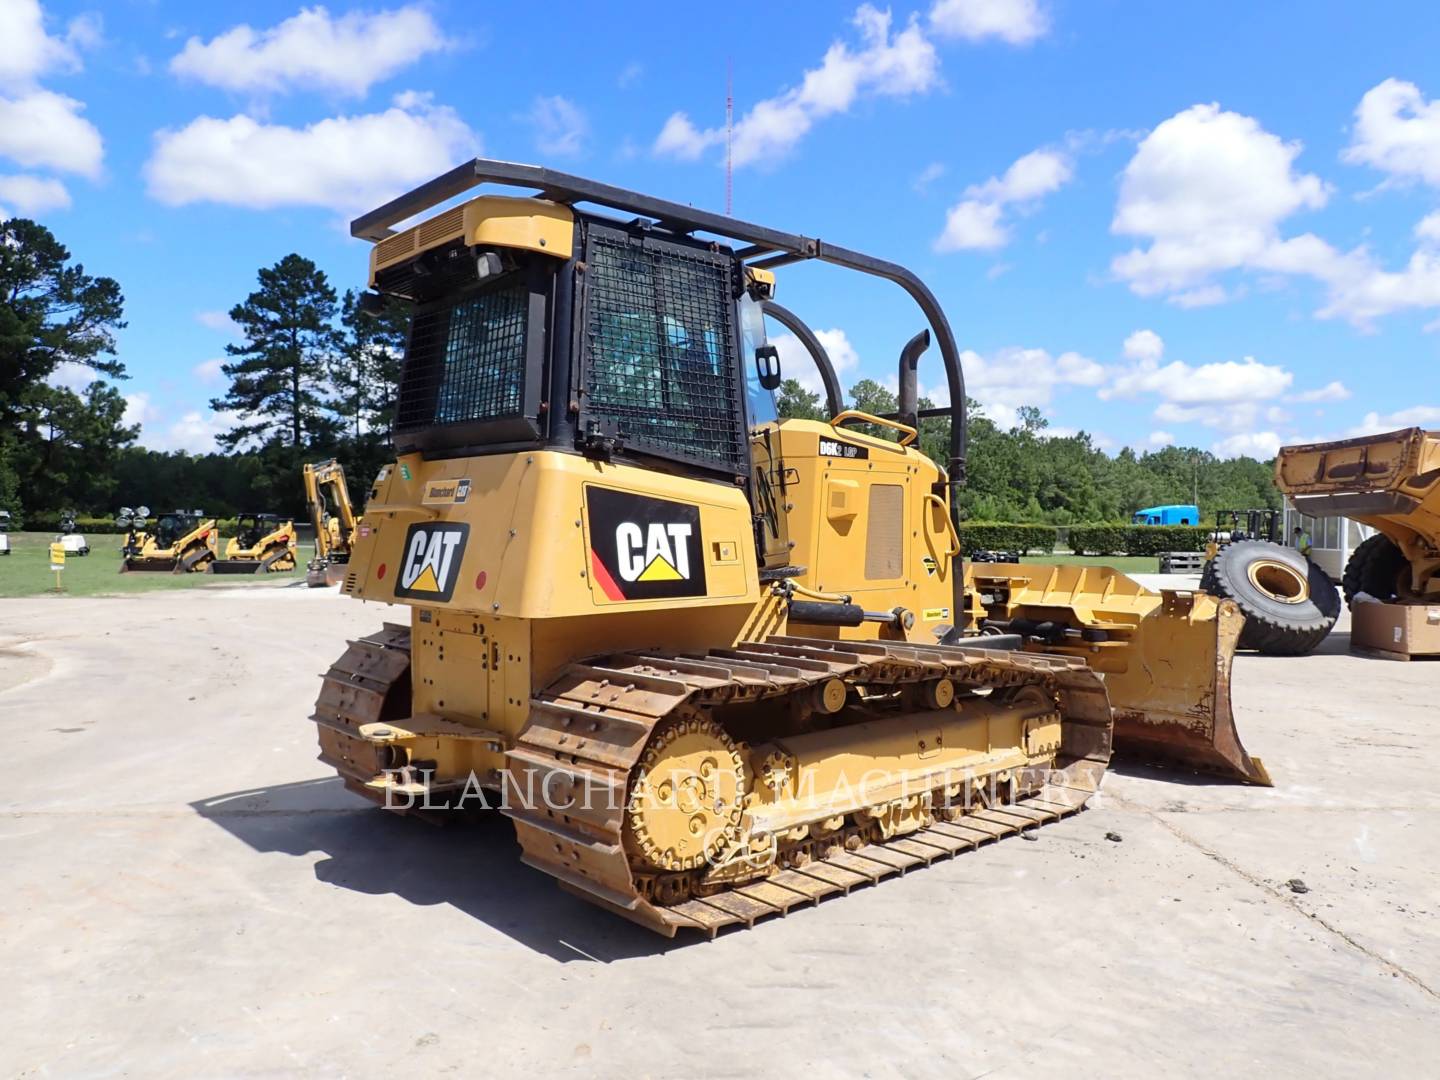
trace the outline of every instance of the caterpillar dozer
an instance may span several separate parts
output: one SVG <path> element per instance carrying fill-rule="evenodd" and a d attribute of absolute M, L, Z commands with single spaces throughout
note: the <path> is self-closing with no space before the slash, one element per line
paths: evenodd
<path fill-rule="evenodd" d="M 136 509 L 122 508 L 117 517 L 117 524 L 127 532 L 121 551 L 122 557 L 120 572 L 153 572 L 190 573 L 205 572 L 217 556 L 218 532 L 215 519 L 205 518 L 203 511 L 178 510 L 158 516 L 152 529 L 146 529 L 149 509 L 143 506 Z"/>
<path fill-rule="evenodd" d="M 1440 599 L 1440 433 L 1411 428 L 1348 440 L 1282 447 L 1275 464 L 1276 483 L 1302 514 L 1315 517 L 1345 516 L 1377 530 L 1354 549 L 1344 570 L 1342 586 L 1348 604 L 1362 593 L 1382 602 L 1435 602 Z"/>
<path fill-rule="evenodd" d="M 293 522 L 273 513 L 241 514 L 237 519 L 236 534 L 227 541 L 224 559 L 217 559 L 209 564 L 209 572 L 217 574 L 248 574 L 253 575 L 294 571 L 296 564 L 296 540 Z"/>
<path fill-rule="evenodd" d="M 361 518 L 342 594 L 409 607 L 410 619 L 354 641 L 324 676 L 314 712 L 321 756 L 352 790 L 393 811 L 439 814 L 462 807 L 496 806 L 512 820 L 526 862 L 592 902 L 666 935 L 746 924 L 1054 821 L 1081 809 L 1102 782 L 1114 731 L 1134 735 L 1145 750 L 1263 782 L 1263 772 L 1240 750 L 1230 712 L 1229 665 L 1242 618 L 1234 604 L 1198 593 L 1152 593 L 1113 571 L 1003 564 L 967 572 L 960 554 L 954 493 L 966 470 L 965 390 L 958 346 L 934 295 L 910 270 L 858 252 L 538 167 L 476 159 L 353 222 L 352 233 L 371 241 L 370 288 L 414 306 L 394 425 L 397 459 L 380 470 Z M 834 367 L 809 326 L 773 300 L 776 267 L 818 261 L 900 285 L 929 322 L 900 352 L 898 414 L 880 417 L 844 408 Z M 830 404 L 827 421 L 778 419 L 772 393 L 781 380 L 777 348 L 766 340 L 767 316 L 796 334 L 818 368 Z M 934 339 L 950 390 L 948 471 L 918 449 L 917 364 Z M 396 233 L 391 228 L 487 182 L 529 194 L 476 196 Z"/>
<path fill-rule="evenodd" d="M 315 535 L 315 556 L 307 566 L 307 586 L 322 587 L 338 583 L 343 577 L 356 538 L 357 522 L 343 468 L 335 458 L 325 462 L 303 465 L 303 479 L 307 503 Z"/>

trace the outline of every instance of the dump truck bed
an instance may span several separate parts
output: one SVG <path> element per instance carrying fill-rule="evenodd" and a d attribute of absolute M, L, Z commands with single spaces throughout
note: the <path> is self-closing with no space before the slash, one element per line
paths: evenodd
<path fill-rule="evenodd" d="M 1333 442 L 1284 447 L 1277 458 L 1275 475 L 1277 486 L 1292 499 L 1297 509 L 1308 516 L 1346 516 L 1372 525 L 1389 534 L 1389 526 L 1428 537 L 1432 543 L 1440 538 L 1440 433 L 1411 428 L 1376 435 Z"/>

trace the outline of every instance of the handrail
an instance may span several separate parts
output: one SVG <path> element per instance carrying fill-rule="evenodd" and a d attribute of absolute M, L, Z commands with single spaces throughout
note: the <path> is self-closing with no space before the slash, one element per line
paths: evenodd
<path fill-rule="evenodd" d="M 856 409 L 847 409 L 829 419 L 831 427 L 837 427 L 845 421 L 853 420 L 888 427 L 901 432 L 903 436 L 898 444 L 902 447 L 909 447 L 918 437 L 918 429 L 897 421 L 878 416 Z"/>
<path fill-rule="evenodd" d="M 961 540 L 944 502 L 940 497 L 932 492 L 924 494 L 923 501 L 927 504 L 932 502 L 938 508 L 954 546 L 944 553 L 947 560 L 950 560 L 961 554 Z"/>

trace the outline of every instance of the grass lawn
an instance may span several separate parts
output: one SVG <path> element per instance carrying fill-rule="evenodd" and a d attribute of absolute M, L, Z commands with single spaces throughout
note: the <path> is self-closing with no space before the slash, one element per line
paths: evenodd
<path fill-rule="evenodd" d="M 1113 556 L 1099 557 L 1079 556 L 1071 554 L 1022 556 L 1021 562 L 1046 565 L 1065 564 L 1078 564 L 1101 567 L 1110 567 L 1126 573 L 1159 573 L 1158 556 Z"/>
<path fill-rule="evenodd" d="M 160 589 L 180 589 L 226 587 L 273 587 L 304 580 L 304 565 L 309 555 L 303 547 L 298 553 L 300 566 L 296 571 L 253 578 L 246 576 L 218 576 L 202 573 L 176 575 L 168 573 L 119 573 L 121 536 L 112 534 L 87 535 L 92 550 L 87 557 L 67 556 L 63 575 L 64 595 L 85 596 L 132 593 Z M 55 574 L 49 570 L 49 545 L 55 537 L 48 533 L 17 532 L 8 534 L 12 554 L 0 557 L 0 598 L 27 597 L 51 593 L 55 585 Z"/>

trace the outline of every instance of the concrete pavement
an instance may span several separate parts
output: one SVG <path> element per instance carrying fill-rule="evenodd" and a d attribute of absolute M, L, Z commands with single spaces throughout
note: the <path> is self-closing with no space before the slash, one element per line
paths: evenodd
<path fill-rule="evenodd" d="M 463 1075 L 740 1076 L 803 1069 L 813 1076 L 1084 1077 L 1429 1073 L 1440 1050 L 1440 799 L 1429 780 L 1440 746 L 1435 717 L 1440 665 L 1350 658 L 1344 622 L 1317 655 L 1296 659 L 1239 657 L 1234 697 L 1241 736 L 1278 782 L 1268 791 L 1128 768 L 1111 774 L 1093 808 L 1024 842 L 1016 838 L 717 940 L 663 940 L 587 906 L 521 864 L 503 819 L 444 829 L 385 815 L 345 792 L 318 761 L 308 715 L 319 675 L 350 637 L 377 629 L 388 609 L 299 588 L 0 601 L 0 731 L 11 767 L 0 803 L 0 962 L 9 992 L 0 1045 L 0 1074 L 26 1076 L 367 1076 L 395 1070 Z"/>

